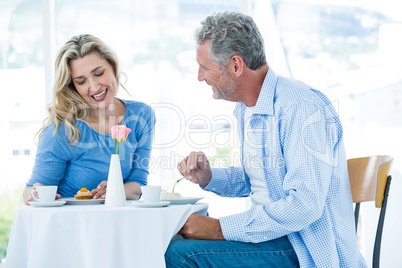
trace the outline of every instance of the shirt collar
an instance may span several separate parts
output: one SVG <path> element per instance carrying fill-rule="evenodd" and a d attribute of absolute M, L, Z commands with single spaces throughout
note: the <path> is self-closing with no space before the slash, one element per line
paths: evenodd
<path fill-rule="evenodd" d="M 274 98 L 277 81 L 278 77 L 271 68 L 269 68 L 263 83 L 253 114 L 257 114 L 272 115 L 274 114 Z M 244 103 L 239 102 L 236 106 L 234 112 L 235 117 L 238 118 L 245 112 L 246 106 Z"/>

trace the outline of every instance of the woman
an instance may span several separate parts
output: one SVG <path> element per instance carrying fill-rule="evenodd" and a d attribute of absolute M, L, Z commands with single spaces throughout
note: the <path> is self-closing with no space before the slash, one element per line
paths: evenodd
<path fill-rule="evenodd" d="M 53 89 L 53 100 L 48 109 L 49 115 L 45 121 L 39 133 L 39 142 L 33 172 L 23 192 L 23 199 L 25 203 L 33 200 L 31 192 L 39 185 L 58 185 L 58 197 L 72 197 L 83 187 L 90 189 L 95 198 L 105 198 L 107 186 L 108 171 L 111 155 L 115 152 L 116 143 L 111 137 L 111 126 L 116 125 L 125 125 L 132 130 L 126 142 L 120 144 L 119 149 L 126 199 L 138 199 L 141 193 L 140 186 L 147 184 L 148 169 L 155 122 L 154 112 L 148 105 L 139 102 L 122 100 L 115 97 L 120 83 L 120 75 L 118 61 L 114 53 L 99 39 L 91 35 L 86 34 L 72 37 L 61 49 L 56 59 L 55 70 L 56 77 Z"/>

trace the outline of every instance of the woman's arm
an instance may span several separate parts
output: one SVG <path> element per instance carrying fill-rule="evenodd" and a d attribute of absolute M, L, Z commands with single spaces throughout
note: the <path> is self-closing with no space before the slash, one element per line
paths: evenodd
<path fill-rule="evenodd" d="M 125 193 L 127 201 L 128 200 L 138 200 L 141 195 L 141 191 L 140 184 L 139 184 L 136 182 L 129 182 L 124 184 Z"/>
<path fill-rule="evenodd" d="M 43 132 L 40 138 L 35 159 L 35 161 L 31 176 L 26 185 L 26 187 L 23 192 L 23 200 L 26 205 L 28 201 L 33 201 L 31 193 L 37 186 L 50 185 L 58 186 L 65 173 L 68 162 L 72 159 L 71 153 L 72 151 L 65 135 L 64 125 L 61 125 L 57 133 L 53 135 L 54 125 L 51 125 Z M 55 197 L 60 198 L 60 194 Z"/>
<path fill-rule="evenodd" d="M 141 185 L 136 182 L 128 182 L 124 184 L 124 188 L 125 192 L 126 200 L 138 200 L 141 194 Z M 100 198 L 105 199 L 106 197 L 107 185 L 107 181 L 102 181 L 97 187 L 97 188 L 92 190 L 91 192 L 93 195 L 95 200 L 96 199 Z"/>
<path fill-rule="evenodd" d="M 132 127 L 133 133 L 128 139 L 124 145 L 132 148 L 135 150 L 131 153 L 132 159 L 131 170 L 127 179 L 125 179 L 125 186 L 130 182 L 137 183 L 135 195 L 138 198 L 141 192 L 139 187 L 142 185 L 146 185 L 149 172 L 149 167 L 151 160 L 152 145 L 154 136 L 155 118 L 154 112 L 151 107 L 145 105 L 141 113 L 137 117 L 137 115 L 127 118 L 128 126 Z M 132 186 L 126 186 L 131 189 Z M 137 114 L 135 110 L 134 114 Z"/>

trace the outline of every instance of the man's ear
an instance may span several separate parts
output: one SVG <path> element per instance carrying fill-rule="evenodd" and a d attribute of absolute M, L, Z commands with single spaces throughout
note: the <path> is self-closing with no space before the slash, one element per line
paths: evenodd
<path fill-rule="evenodd" d="M 234 76 L 239 77 L 243 73 L 244 69 L 246 66 L 241 56 L 237 55 L 233 55 L 231 59 L 229 65 L 229 70 Z"/>

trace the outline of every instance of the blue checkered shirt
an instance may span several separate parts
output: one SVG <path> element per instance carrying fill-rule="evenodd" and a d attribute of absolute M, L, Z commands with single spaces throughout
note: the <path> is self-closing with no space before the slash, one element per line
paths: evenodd
<path fill-rule="evenodd" d="M 258 205 L 245 212 L 219 218 L 225 240 L 259 243 L 287 235 L 298 257 L 301 267 L 368 267 L 358 248 L 354 225 L 353 207 L 343 140 L 343 130 L 337 113 L 329 100 L 321 93 L 298 81 L 277 76 L 270 68 L 265 79 L 250 122 L 253 133 L 260 145 L 257 150 L 263 162 L 264 179 L 271 203 L 265 206 Z M 204 189 L 225 197 L 247 197 L 251 190 L 249 178 L 242 167 L 231 167 L 223 169 L 212 169 L 212 181 Z M 245 104 L 238 103 L 234 112 L 238 122 L 238 131 L 241 144 L 243 143 Z M 243 147 L 240 153 L 243 157 Z"/>

